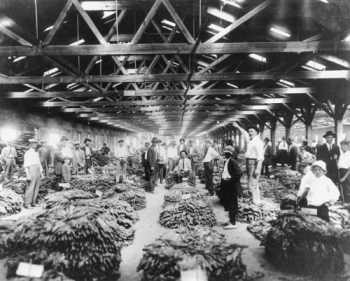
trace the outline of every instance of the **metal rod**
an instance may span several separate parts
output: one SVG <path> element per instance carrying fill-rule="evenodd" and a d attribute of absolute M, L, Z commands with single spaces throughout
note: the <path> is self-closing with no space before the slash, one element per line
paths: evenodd
<path fill-rule="evenodd" d="M 35 11 L 36 25 L 36 36 L 38 40 L 38 21 L 37 6 L 37 0 L 35 0 Z"/>

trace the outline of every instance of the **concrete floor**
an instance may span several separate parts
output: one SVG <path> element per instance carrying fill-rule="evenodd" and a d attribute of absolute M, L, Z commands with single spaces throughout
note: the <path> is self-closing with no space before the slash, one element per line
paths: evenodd
<path fill-rule="evenodd" d="M 121 277 L 117 281 L 140 281 L 142 278 L 142 272 L 135 272 L 143 253 L 142 249 L 146 245 L 153 243 L 155 239 L 167 232 L 176 231 L 167 229 L 161 226 L 158 221 L 159 215 L 162 210 L 162 205 L 164 200 L 164 196 L 167 191 L 164 186 L 164 184 L 160 184 L 155 190 L 155 194 L 146 193 L 147 201 L 147 207 L 143 210 L 138 211 L 140 219 L 136 224 L 136 228 L 135 239 L 132 245 L 125 247 L 122 251 L 122 262 L 120 268 Z M 279 270 L 264 257 L 264 247 L 260 247 L 260 242 L 251 234 L 246 230 L 247 224 L 238 223 L 238 228 L 234 230 L 224 230 L 220 225 L 228 220 L 228 216 L 221 205 L 220 205 L 216 196 L 208 197 L 213 207 L 217 220 L 217 224 L 214 229 L 226 235 L 228 243 L 235 243 L 248 246 L 243 252 L 242 258 L 247 267 L 248 274 L 253 277 L 262 273 L 264 275 L 258 280 L 267 281 L 279 280 L 288 281 L 305 280 L 303 278 L 283 272 Z M 28 216 L 40 210 L 40 208 L 25 210 L 18 214 L 4 219 L 17 219 L 22 216 Z M 0 281 L 5 280 L 6 271 L 3 265 L 5 260 L 0 260 Z M 350 273 L 350 258 L 346 255 L 346 271 Z M 204 189 L 204 185 L 197 182 L 197 189 Z"/>

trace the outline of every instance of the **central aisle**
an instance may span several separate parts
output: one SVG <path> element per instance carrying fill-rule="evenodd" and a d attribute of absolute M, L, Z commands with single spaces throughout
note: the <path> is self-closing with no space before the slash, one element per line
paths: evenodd
<path fill-rule="evenodd" d="M 147 205 L 145 209 L 138 211 L 140 219 L 135 226 L 136 228 L 135 239 L 132 245 L 125 247 L 122 251 L 122 262 L 120 266 L 121 277 L 117 281 L 140 281 L 142 278 L 142 272 L 135 272 L 143 254 L 143 247 L 154 242 L 155 239 L 167 232 L 177 231 L 175 230 L 167 229 L 161 226 L 158 221 L 164 199 L 164 195 L 167 191 L 164 183 L 155 188 L 156 194 L 146 193 Z M 274 266 L 267 262 L 264 256 L 264 247 L 260 247 L 260 242 L 251 234 L 246 230 L 247 224 L 238 223 L 238 228 L 235 230 L 223 230 L 220 224 L 228 220 L 228 216 L 221 205 L 220 205 L 216 196 L 210 196 L 209 201 L 213 207 L 217 221 L 217 225 L 213 229 L 225 234 L 229 243 L 235 243 L 248 246 L 248 248 L 244 249 L 242 257 L 244 262 L 247 266 L 248 274 L 253 276 L 258 272 L 263 273 L 264 277 L 258 280 L 270 281 L 288 277 L 292 280 L 296 277 L 279 272 Z M 204 189 L 204 185 L 197 180 L 196 188 L 200 189 Z"/>

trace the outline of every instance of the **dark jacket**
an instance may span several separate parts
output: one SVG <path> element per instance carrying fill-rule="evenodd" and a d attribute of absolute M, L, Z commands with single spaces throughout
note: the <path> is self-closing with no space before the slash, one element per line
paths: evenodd
<path fill-rule="evenodd" d="M 327 177 L 329 177 L 335 183 L 339 182 L 338 181 L 338 177 L 337 162 L 334 158 L 334 155 L 337 155 L 338 160 L 340 155 L 340 150 L 338 145 L 334 144 L 332 144 L 332 148 L 330 152 L 326 144 L 322 144 L 317 151 L 316 160 L 321 160 L 325 162 L 326 163 L 327 173 Z"/>
<path fill-rule="evenodd" d="M 272 150 L 272 146 L 269 144 L 267 144 L 265 150 L 265 144 L 264 147 L 264 164 L 269 165 L 271 164 L 271 159 L 273 154 Z"/>
<path fill-rule="evenodd" d="M 315 151 L 312 149 L 313 148 L 307 145 L 302 147 L 305 147 L 305 151 L 306 151 L 314 155 L 315 155 Z"/>
<path fill-rule="evenodd" d="M 54 173 L 57 175 L 61 175 L 62 173 L 62 166 L 64 162 L 62 152 L 60 151 L 56 151 L 54 154 Z"/>
<path fill-rule="evenodd" d="M 86 145 L 81 148 L 84 152 L 85 154 L 85 159 L 86 157 L 86 150 L 87 146 Z M 93 153 L 93 149 L 89 146 L 90 151 L 91 153 L 90 157 L 91 157 Z"/>
<path fill-rule="evenodd" d="M 146 166 L 149 171 L 151 171 L 153 167 L 153 173 L 154 172 L 156 172 L 158 165 L 158 157 L 156 149 L 152 146 L 150 146 L 147 151 L 147 155 Z"/>
<path fill-rule="evenodd" d="M 242 194 L 242 187 L 240 181 L 241 176 L 242 178 L 243 173 L 237 162 L 234 158 L 231 157 L 229 160 L 227 168 L 230 175 L 232 177 L 228 180 L 233 189 L 237 192 L 238 196 Z"/>
<path fill-rule="evenodd" d="M 110 148 L 108 147 L 102 147 L 101 149 L 101 153 L 104 155 L 108 155 L 110 151 Z"/>

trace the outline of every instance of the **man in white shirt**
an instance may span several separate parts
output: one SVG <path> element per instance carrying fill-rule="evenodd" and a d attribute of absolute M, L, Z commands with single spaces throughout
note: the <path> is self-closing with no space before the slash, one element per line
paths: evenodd
<path fill-rule="evenodd" d="M 175 163 L 177 162 L 178 158 L 177 148 L 174 146 L 176 145 L 175 141 L 172 141 L 169 146 L 167 152 L 168 163 L 169 169 L 169 173 L 171 170 L 172 172 L 175 167 Z"/>
<path fill-rule="evenodd" d="M 182 152 L 180 151 L 186 151 L 187 153 L 187 147 L 185 143 L 185 139 L 181 138 L 183 139 L 180 139 L 180 143 L 177 148 L 177 151 L 178 157 L 181 157 L 180 153 Z"/>
<path fill-rule="evenodd" d="M 159 147 L 159 160 L 158 164 L 159 168 L 159 174 L 160 184 L 164 183 L 163 182 L 163 178 L 165 177 L 164 172 L 166 172 L 167 168 L 168 159 L 167 158 L 167 153 L 166 144 L 165 142 L 160 146 Z"/>
<path fill-rule="evenodd" d="M 315 180 L 315 176 L 312 171 L 311 169 L 312 163 L 313 165 L 314 160 L 310 159 L 306 159 L 302 160 L 299 166 L 299 172 L 304 176 L 302 177 L 297 197 L 297 204 L 304 205 L 305 205 L 304 201 L 313 181 Z"/>
<path fill-rule="evenodd" d="M 350 203 L 350 153 L 349 149 L 350 143 L 348 140 L 344 140 L 340 143 L 341 147 L 340 156 L 339 158 L 338 165 L 340 180 L 340 187 L 342 190 L 343 202 L 348 203 Z"/>
<path fill-rule="evenodd" d="M 129 155 L 127 148 L 124 145 L 124 140 L 119 140 L 119 145 L 116 149 L 115 152 L 115 156 L 117 160 L 117 167 L 116 180 L 118 183 L 120 178 L 122 182 L 124 182 L 126 174 L 126 160 Z"/>
<path fill-rule="evenodd" d="M 69 157 L 71 160 L 73 157 L 72 148 L 68 143 L 68 138 L 64 136 L 61 138 L 61 142 L 65 145 L 64 146 L 62 150 L 62 153 L 63 157 Z"/>
<path fill-rule="evenodd" d="M 193 171 L 195 171 L 195 166 L 198 161 L 198 151 L 194 143 L 194 140 L 192 139 L 191 138 L 189 142 L 188 153 L 189 158 L 191 161 L 191 166 Z"/>
<path fill-rule="evenodd" d="M 24 162 L 23 166 L 25 170 L 27 179 L 27 185 L 25 195 L 24 209 L 25 208 L 37 207 L 36 202 L 41 181 L 44 177 L 43 173 L 43 169 L 41 165 L 40 160 L 39 154 L 36 150 L 38 144 L 38 140 L 34 139 L 29 139 L 30 149 L 25 153 L 24 158 Z"/>
<path fill-rule="evenodd" d="M 84 170 L 85 174 L 88 174 L 89 172 L 89 170 L 92 166 L 92 162 L 91 158 L 93 151 L 91 147 L 90 146 L 91 139 L 87 138 L 85 138 L 84 143 L 85 145 L 82 150 L 84 151 L 85 155 L 85 161 Z"/>
<path fill-rule="evenodd" d="M 148 170 L 146 165 L 147 155 L 147 151 L 151 144 L 150 142 L 145 142 L 145 148 L 144 148 L 142 153 L 141 154 L 141 161 L 144 167 L 145 171 L 145 177 L 148 182 L 149 180 L 149 175 Z"/>
<path fill-rule="evenodd" d="M 5 162 L 5 175 L 4 173 L 5 179 L 11 179 L 13 174 L 15 165 L 16 165 L 16 161 L 17 153 L 15 148 L 12 142 L 8 142 L 8 146 L 4 147 L 1 152 L 1 156 L 0 158 L 4 160 Z"/>
<path fill-rule="evenodd" d="M 213 176 L 214 160 L 219 159 L 219 153 L 212 148 L 213 142 L 211 139 L 206 139 L 205 142 L 206 149 L 205 156 L 203 160 L 203 163 L 205 172 L 206 188 L 209 192 L 209 195 L 212 196 L 214 195 L 213 180 Z"/>
<path fill-rule="evenodd" d="M 245 152 L 247 174 L 248 178 L 248 187 L 252 194 L 254 204 L 259 204 L 261 201 L 259 188 L 258 183 L 260 176 L 261 171 L 262 163 L 264 159 L 264 149 L 263 144 L 259 136 L 259 128 L 252 126 L 248 126 L 246 131 L 242 128 L 235 122 L 233 122 L 233 126 L 239 130 L 244 137 L 246 144 L 246 154 Z"/>
<path fill-rule="evenodd" d="M 278 146 L 277 157 L 278 155 L 278 160 L 281 164 L 283 167 L 288 161 L 287 162 L 288 154 L 288 145 L 285 137 L 283 136 L 281 141 Z"/>

